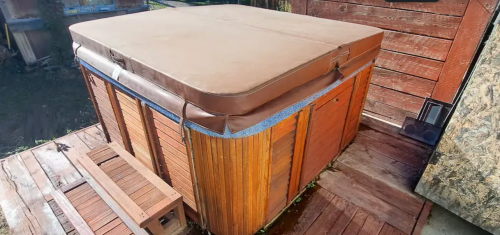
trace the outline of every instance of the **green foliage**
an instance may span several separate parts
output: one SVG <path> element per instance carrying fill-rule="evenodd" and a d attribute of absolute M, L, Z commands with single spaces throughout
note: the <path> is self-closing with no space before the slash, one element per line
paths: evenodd
<path fill-rule="evenodd" d="M 300 203 L 302 201 L 302 197 L 298 197 L 295 201 L 295 203 Z"/>
<path fill-rule="evenodd" d="M 277 9 L 278 11 L 287 12 L 291 12 L 291 3 L 288 1 L 279 1 L 278 5 L 278 9 Z"/>
<path fill-rule="evenodd" d="M 313 182 L 310 182 L 307 186 L 308 189 L 314 188 L 316 185 L 316 181 L 311 181 Z"/>
<path fill-rule="evenodd" d="M 50 141 L 52 140 L 36 140 L 35 138 L 35 145 L 38 145 L 49 142 Z"/>

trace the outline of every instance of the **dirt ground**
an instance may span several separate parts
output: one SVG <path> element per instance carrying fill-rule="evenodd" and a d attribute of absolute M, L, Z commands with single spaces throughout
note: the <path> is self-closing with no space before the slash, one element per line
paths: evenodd
<path fill-rule="evenodd" d="M 9 228 L 5 219 L 5 217 L 2 212 L 1 214 L 0 212 L 0 235 L 8 235 L 10 234 L 9 229 Z M 1 208 L 0 210 L 1 212 Z"/>
<path fill-rule="evenodd" d="M 47 67 L 33 68 L 28 71 L 19 58 L 10 58 L 0 64 L 0 159 L 61 136 L 88 126 L 97 122 L 97 118 L 84 81 L 79 69 L 75 66 L 71 67 Z"/>

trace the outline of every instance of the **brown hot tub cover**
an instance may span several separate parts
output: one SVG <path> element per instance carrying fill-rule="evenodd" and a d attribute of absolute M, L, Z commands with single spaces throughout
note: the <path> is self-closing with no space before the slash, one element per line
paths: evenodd
<path fill-rule="evenodd" d="M 167 9 L 127 15 L 74 24 L 70 27 L 76 53 L 79 58 L 106 75 L 113 78 L 126 87 L 156 103 L 167 110 L 219 133 L 223 133 L 227 125 L 234 132 L 244 130 L 252 125 L 326 87 L 344 75 L 348 75 L 375 58 L 379 51 L 383 35 L 382 30 L 372 27 L 238 5 L 211 6 Z M 188 103 L 183 114 L 184 101 Z"/>

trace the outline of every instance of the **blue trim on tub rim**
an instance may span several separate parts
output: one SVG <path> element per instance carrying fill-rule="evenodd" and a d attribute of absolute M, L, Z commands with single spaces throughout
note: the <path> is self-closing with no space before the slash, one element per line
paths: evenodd
<path fill-rule="evenodd" d="M 371 60 L 370 62 L 360 68 L 346 78 L 337 80 L 332 84 L 320 91 L 299 102 L 294 104 L 283 110 L 278 112 L 275 114 L 251 127 L 236 133 L 231 133 L 227 124 L 223 134 L 216 133 L 188 120 L 185 121 L 185 126 L 192 129 L 209 136 L 223 138 L 241 138 L 254 135 L 274 126 L 300 110 L 327 93 L 345 81 L 352 77 L 357 75 L 361 71 L 373 63 Z M 177 123 L 180 123 L 180 118 L 171 112 L 152 102 L 146 98 L 131 90 L 121 84 L 115 80 L 104 74 L 83 60 L 82 59 L 78 59 L 81 64 L 86 68 L 97 74 L 112 84 L 138 98 L 149 106 Z"/>

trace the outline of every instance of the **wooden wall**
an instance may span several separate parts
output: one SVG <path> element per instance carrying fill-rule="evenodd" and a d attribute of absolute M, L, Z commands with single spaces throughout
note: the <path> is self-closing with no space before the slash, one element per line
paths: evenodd
<path fill-rule="evenodd" d="M 104 81 L 100 79 L 97 75 L 90 71 L 81 67 L 86 81 L 89 88 L 91 98 L 94 104 L 95 110 L 96 108 L 96 113 L 102 126 L 105 131 L 107 140 L 115 142 L 119 144 L 123 147 L 125 147 L 118 123 L 110 100 L 107 85 Z"/>
<path fill-rule="evenodd" d="M 81 67 L 88 85 L 91 98 L 95 106 L 97 115 L 109 142 L 115 142 L 120 145 L 139 160 L 142 164 L 165 180 L 182 195 L 184 203 L 190 207 L 185 211 L 195 220 L 199 217 L 197 213 L 198 209 L 197 197 L 195 189 L 191 158 L 191 150 L 182 140 L 179 125 L 126 92 L 119 89 L 89 70 Z"/>
<path fill-rule="evenodd" d="M 179 125 L 152 108 L 145 106 L 145 110 L 151 130 L 151 136 L 156 148 L 156 154 L 160 168 L 160 174 L 165 180 L 170 181 L 171 185 L 184 196 L 183 201 L 195 211 L 197 211 L 196 195 L 191 166 L 191 158 L 190 149 L 182 140 Z"/>
<path fill-rule="evenodd" d="M 385 30 L 385 34 L 381 52 L 376 62 L 364 112 L 396 124 L 401 125 L 406 116 L 416 117 L 426 97 L 430 97 L 447 102 L 452 101 L 468 69 L 497 3 L 497 0 L 441 0 L 436 3 L 389 3 L 382 0 L 291 0 L 293 13 L 305 14 L 318 17 L 374 26 Z"/>
<path fill-rule="evenodd" d="M 298 119 L 298 115 L 296 114 L 289 117 L 272 128 L 271 147 L 271 162 L 270 196 L 268 203 L 268 210 L 266 222 L 270 222 L 288 203 L 288 192 L 295 146 L 296 132 Z"/>
<path fill-rule="evenodd" d="M 366 68 L 357 75 L 354 82 L 352 95 L 351 100 L 353 100 L 351 105 L 347 114 L 346 123 L 344 128 L 341 146 L 340 148 L 343 149 L 349 145 L 351 141 L 353 141 L 359 129 L 359 125 L 361 120 L 361 116 L 363 108 L 365 105 L 366 98 L 368 91 L 369 84 L 374 70 L 374 64 Z"/>
<path fill-rule="evenodd" d="M 232 139 L 225 139 L 208 136 L 192 130 L 191 137 L 195 159 L 196 172 L 200 196 L 200 203 L 202 208 L 202 214 L 209 230 L 216 234 L 230 234 L 234 235 L 245 234 L 254 234 L 265 225 L 267 214 L 269 193 L 271 156 L 270 148 L 271 140 L 271 128 L 258 134 L 244 138 Z"/>

